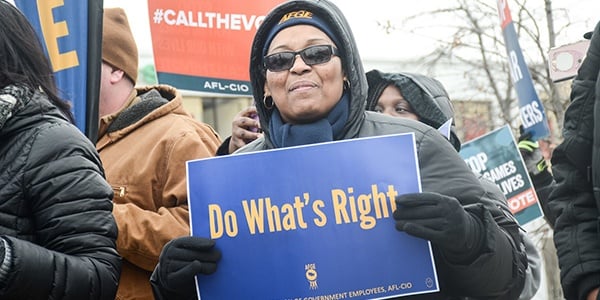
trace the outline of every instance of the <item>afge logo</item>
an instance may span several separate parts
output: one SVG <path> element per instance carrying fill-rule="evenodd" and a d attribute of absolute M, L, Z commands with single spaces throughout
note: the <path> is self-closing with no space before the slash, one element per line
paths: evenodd
<path fill-rule="evenodd" d="M 305 267 L 305 274 L 307 281 L 308 279 L 310 290 L 314 290 L 318 288 L 317 277 L 316 264 L 312 263 L 313 264 L 306 264 Z"/>

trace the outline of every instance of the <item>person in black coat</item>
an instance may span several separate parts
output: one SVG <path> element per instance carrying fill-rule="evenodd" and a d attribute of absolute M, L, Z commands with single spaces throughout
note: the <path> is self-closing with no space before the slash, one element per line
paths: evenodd
<path fill-rule="evenodd" d="M 561 283 L 566 299 L 570 300 L 597 299 L 600 285 L 600 238 L 599 234 L 600 206 L 600 84 L 599 76 L 600 68 L 600 21 L 593 32 L 587 54 L 573 81 L 570 102 L 564 117 L 563 142 L 556 147 L 551 160 L 553 173 L 556 185 L 549 198 L 549 208 L 556 217 L 554 225 L 554 241 L 556 246 L 561 274 Z"/>
<path fill-rule="evenodd" d="M 116 249 L 117 226 L 112 216 L 112 190 L 105 180 L 101 163 L 94 146 L 73 124 L 69 104 L 58 97 L 51 67 L 34 30 L 25 17 L 11 4 L 0 0 L 0 299 L 114 299 L 120 274 L 121 261 Z"/>

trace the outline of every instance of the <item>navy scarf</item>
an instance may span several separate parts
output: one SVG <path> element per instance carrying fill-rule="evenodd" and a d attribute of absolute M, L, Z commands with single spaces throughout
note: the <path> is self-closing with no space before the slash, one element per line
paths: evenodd
<path fill-rule="evenodd" d="M 332 141 L 336 135 L 340 133 L 347 121 L 349 113 L 349 97 L 345 90 L 342 97 L 330 112 L 326 118 L 307 124 L 288 124 L 283 122 L 277 108 L 273 111 L 270 122 L 271 139 L 276 148 L 295 146 Z"/>

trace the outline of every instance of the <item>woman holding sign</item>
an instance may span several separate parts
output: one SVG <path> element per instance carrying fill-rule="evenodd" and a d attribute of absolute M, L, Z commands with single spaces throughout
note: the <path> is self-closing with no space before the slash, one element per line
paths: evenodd
<path fill-rule="evenodd" d="M 423 193 L 407 194 L 397 197 L 396 202 L 401 208 L 394 212 L 396 230 L 431 241 L 441 292 L 406 298 L 446 299 L 462 297 L 517 299 L 523 285 L 526 264 L 522 259 L 524 255 L 515 245 L 519 245 L 498 224 L 514 229 L 518 226 L 513 219 L 507 218 L 491 199 L 486 197 L 485 190 L 454 149 L 436 130 L 422 123 L 365 111 L 367 92 L 367 81 L 355 41 L 346 19 L 337 7 L 328 1 L 296 0 L 286 2 L 276 7 L 266 16 L 253 41 L 251 53 L 250 76 L 263 136 L 237 151 L 239 153 L 390 134 L 415 133 Z M 200 273 L 208 274 L 215 271 L 218 263 L 217 249 L 212 241 L 196 237 L 183 237 L 170 242 L 163 251 L 152 280 L 158 294 L 174 297 L 184 292 L 193 297 L 193 275 Z M 184 283 L 189 287 L 184 290 L 180 288 Z"/>

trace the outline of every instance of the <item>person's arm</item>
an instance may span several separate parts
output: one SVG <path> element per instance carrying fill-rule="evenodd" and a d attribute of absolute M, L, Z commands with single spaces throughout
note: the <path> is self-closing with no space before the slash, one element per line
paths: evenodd
<path fill-rule="evenodd" d="M 527 266 L 525 274 L 525 280 L 523 288 L 519 296 L 519 300 L 528 300 L 533 298 L 536 294 L 540 286 L 542 269 L 542 259 L 540 254 L 532 240 L 525 233 L 520 227 L 518 230 L 518 237 L 512 236 L 516 234 L 515 229 L 510 231 L 511 237 L 519 248 L 524 248 L 527 259 Z M 506 198 L 503 193 L 496 184 L 480 175 L 479 178 L 480 182 L 486 191 L 489 199 L 493 200 L 498 207 L 503 211 L 507 218 L 502 218 L 500 219 L 514 220 L 514 216 L 508 206 Z M 519 245 L 520 240 L 522 244 Z"/>
<path fill-rule="evenodd" d="M 523 288 L 526 265 L 526 254 L 519 248 L 518 225 L 514 219 L 508 218 L 489 196 L 477 178 L 454 149 L 435 129 L 430 129 L 417 143 L 422 189 L 423 193 L 435 193 L 459 202 L 463 209 L 452 209 L 453 215 L 458 216 L 462 213 L 462 219 L 469 221 L 461 224 L 469 224 L 463 232 L 473 236 L 467 237 L 459 237 L 459 241 L 470 240 L 463 249 L 455 249 L 451 239 L 443 238 L 438 241 L 431 240 L 440 276 L 440 286 L 448 295 L 468 296 L 478 298 L 516 299 Z"/>
<path fill-rule="evenodd" d="M 556 218 L 548 206 L 548 199 L 550 194 L 554 188 L 555 184 L 553 176 L 549 170 L 548 165 L 539 148 L 539 143 L 531 140 L 531 133 L 522 133 L 518 139 L 518 148 L 523 159 L 537 196 L 544 214 L 544 217 L 552 229 Z"/>
<path fill-rule="evenodd" d="M 200 274 L 209 275 L 213 273 L 217 270 L 217 263 L 221 257 L 221 252 L 215 246 L 215 241 L 204 238 L 189 236 L 185 236 L 173 240 L 166 244 L 161 253 L 159 262 L 152 274 L 150 280 L 154 296 L 156 300 L 166 300 L 173 299 L 190 300 L 197 299 L 194 276 Z"/>
<path fill-rule="evenodd" d="M 600 242 L 598 228 L 598 221 L 600 214 L 597 200 L 594 195 L 592 170 L 594 169 L 592 158 L 594 151 L 594 133 L 599 120 L 595 120 L 595 108 L 598 97 L 596 89 L 600 67 L 600 21 L 596 26 L 587 54 L 572 83 L 571 102 L 564 115 L 563 141 L 553 152 L 552 167 L 556 185 L 549 199 L 549 207 L 556 216 L 554 236 L 561 272 L 561 283 L 566 299 L 593 299 L 600 285 Z"/>
<path fill-rule="evenodd" d="M 112 207 L 112 190 L 105 180 L 99 158 L 93 146 L 74 126 L 53 124 L 45 129 L 41 129 L 31 146 L 31 151 L 27 156 L 29 160 L 24 172 L 20 173 L 18 182 L 23 183 L 24 207 L 28 207 L 33 218 L 35 227 L 25 229 L 31 231 L 29 235 L 17 236 L 1 236 L 5 249 L 3 262 L 9 260 L 5 270 L 6 277 L 0 283 L 0 298 L 19 299 L 114 299 L 120 274 L 121 260 L 115 249 L 117 227 L 111 213 Z"/>
<path fill-rule="evenodd" d="M 116 203 L 113 212 L 119 228 L 119 235 L 117 241 L 117 248 L 119 252 L 126 260 L 147 271 L 152 271 L 158 262 L 160 252 L 165 244 L 176 237 L 189 235 L 189 216 L 187 194 L 186 161 L 214 156 L 220 141 L 213 131 L 206 126 L 203 132 L 193 133 L 187 130 L 185 134 L 174 134 L 170 141 L 163 143 L 170 146 L 165 151 L 168 155 L 160 158 L 156 163 L 157 190 L 160 194 L 156 210 L 145 209 L 133 203 Z"/>
<path fill-rule="evenodd" d="M 556 187 L 550 197 L 549 205 L 556 217 L 554 232 L 554 239 L 561 268 L 561 283 L 567 299 L 586 299 L 588 293 L 600 285 L 600 241 L 597 227 L 599 215 L 591 184 L 588 179 L 586 166 L 591 164 L 591 141 L 585 142 L 574 137 L 566 136 L 564 140 L 554 151 L 552 161 Z"/>
<path fill-rule="evenodd" d="M 542 269 L 543 271 L 542 262 L 542 258 L 534 243 L 524 232 L 520 231 L 521 238 L 522 238 L 526 253 L 527 257 L 527 265 L 524 285 L 519 297 L 519 300 L 529 300 L 533 298 L 537 293 L 539 289 L 541 283 Z"/>

